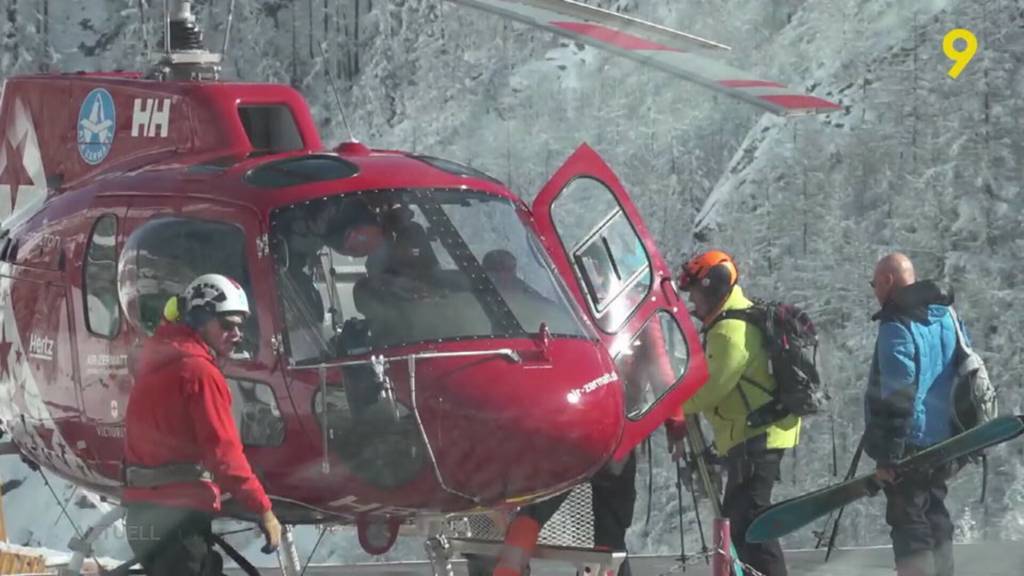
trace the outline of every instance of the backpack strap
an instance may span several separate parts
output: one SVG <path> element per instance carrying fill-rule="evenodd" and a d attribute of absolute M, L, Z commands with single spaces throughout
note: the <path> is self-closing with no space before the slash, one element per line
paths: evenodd
<path fill-rule="evenodd" d="M 961 324 L 958 315 L 953 307 L 949 305 L 949 310 L 955 328 L 957 340 L 957 346 L 960 351 L 965 357 L 973 353 L 971 346 L 967 342 L 963 334 Z M 979 499 L 979 504 L 984 504 L 987 494 L 987 489 L 989 470 L 987 455 L 982 452 L 979 457 L 982 468 L 982 478 L 981 491 Z"/>
<path fill-rule="evenodd" d="M 722 320 L 726 320 L 730 319 L 744 321 L 757 327 L 751 313 L 751 308 L 735 309 L 723 311 L 714 321 L 711 326 Z M 775 392 L 764 385 L 742 374 L 740 379 L 770 396 L 774 397 Z M 744 396 L 745 401 L 749 412 L 751 409 L 749 403 Z M 763 336 L 768 337 L 765 333 Z"/>
<path fill-rule="evenodd" d="M 738 320 L 753 324 L 756 326 L 750 313 L 750 308 L 744 309 L 733 309 L 723 311 L 717 316 L 706 326 L 702 330 L 703 334 L 702 343 L 702 348 L 707 349 L 707 332 L 711 330 L 717 323 L 723 320 Z M 740 380 L 737 384 L 736 389 L 739 393 L 748 414 L 753 413 L 755 409 L 752 406 L 746 393 L 744 392 L 742 384 L 746 383 L 760 390 L 771 398 L 775 398 L 775 392 L 763 385 L 741 373 Z M 766 404 L 771 403 L 770 399 Z"/>
<path fill-rule="evenodd" d="M 746 377 L 745 375 L 741 375 L 740 379 L 743 381 L 756 388 L 768 395 L 774 397 L 775 392 L 772 390 L 750 378 Z"/>
<path fill-rule="evenodd" d="M 970 354 L 972 350 L 962 332 L 961 324 L 958 315 L 953 307 L 949 305 L 949 311 L 955 328 L 958 348 L 965 356 Z"/>
<path fill-rule="evenodd" d="M 749 312 L 750 308 L 746 309 L 735 309 L 725 310 L 721 312 L 706 325 L 702 327 L 701 332 L 706 335 L 715 325 L 721 321 L 731 319 L 754 323 Z"/>
<path fill-rule="evenodd" d="M 741 320 L 747 322 L 752 322 L 752 316 L 751 312 L 752 308 L 745 308 L 743 309 L 733 309 L 722 311 L 711 324 L 713 325 L 722 320 L 732 319 Z"/>

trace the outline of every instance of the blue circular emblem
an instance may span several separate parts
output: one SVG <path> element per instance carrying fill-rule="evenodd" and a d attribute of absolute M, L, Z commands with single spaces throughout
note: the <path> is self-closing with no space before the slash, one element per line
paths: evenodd
<path fill-rule="evenodd" d="M 116 128 L 116 111 L 111 94 L 105 88 L 95 88 L 85 97 L 80 108 L 77 125 L 77 132 L 78 150 L 83 161 L 91 165 L 96 165 L 103 161 L 111 150 Z"/>

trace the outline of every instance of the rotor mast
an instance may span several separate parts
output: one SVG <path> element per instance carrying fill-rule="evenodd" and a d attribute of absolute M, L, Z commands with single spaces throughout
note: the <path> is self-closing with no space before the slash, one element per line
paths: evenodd
<path fill-rule="evenodd" d="M 185 0 L 164 0 L 164 50 L 159 56 L 148 76 L 161 80 L 176 81 L 211 81 L 220 79 L 222 54 L 206 50 L 203 40 L 203 32 L 192 10 L 192 2 Z"/>

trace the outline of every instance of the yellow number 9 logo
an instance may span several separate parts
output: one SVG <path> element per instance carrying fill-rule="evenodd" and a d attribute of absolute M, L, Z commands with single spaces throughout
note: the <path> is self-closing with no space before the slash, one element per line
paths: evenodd
<path fill-rule="evenodd" d="M 968 30 L 964 29 L 953 29 L 946 34 L 943 40 L 943 50 L 945 55 L 955 63 L 948 73 L 951 78 L 956 79 L 967 65 L 973 58 L 977 51 L 978 43 L 974 34 Z M 956 48 L 955 43 L 958 40 L 962 40 L 965 44 L 964 50 L 960 50 Z"/>

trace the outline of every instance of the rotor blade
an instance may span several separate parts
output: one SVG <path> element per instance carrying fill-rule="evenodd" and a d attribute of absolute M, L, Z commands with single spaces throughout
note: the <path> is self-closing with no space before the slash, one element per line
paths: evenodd
<path fill-rule="evenodd" d="M 703 48 L 730 50 L 728 46 L 615 12 L 583 4 L 570 0 L 451 0 L 455 2 L 512 18 L 528 24 L 547 27 L 545 22 L 569 19 L 573 21 L 588 21 L 628 35 L 636 35 L 669 47 L 684 50 Z M 510 8 L 504 8 L 505 4 L 515 6 Z"/>
<path fill-rule="evenodd" d="M 521 22 L 606 50 L 752 104 L 780 116 L 791 116 L 831 112 L 842 108 L 838 104 L 753 75 L 697 53 L 693 50 L 728 49 L 726 46 L 629 17 L 566 0 L 450 0 L 457 3 Z"/>

